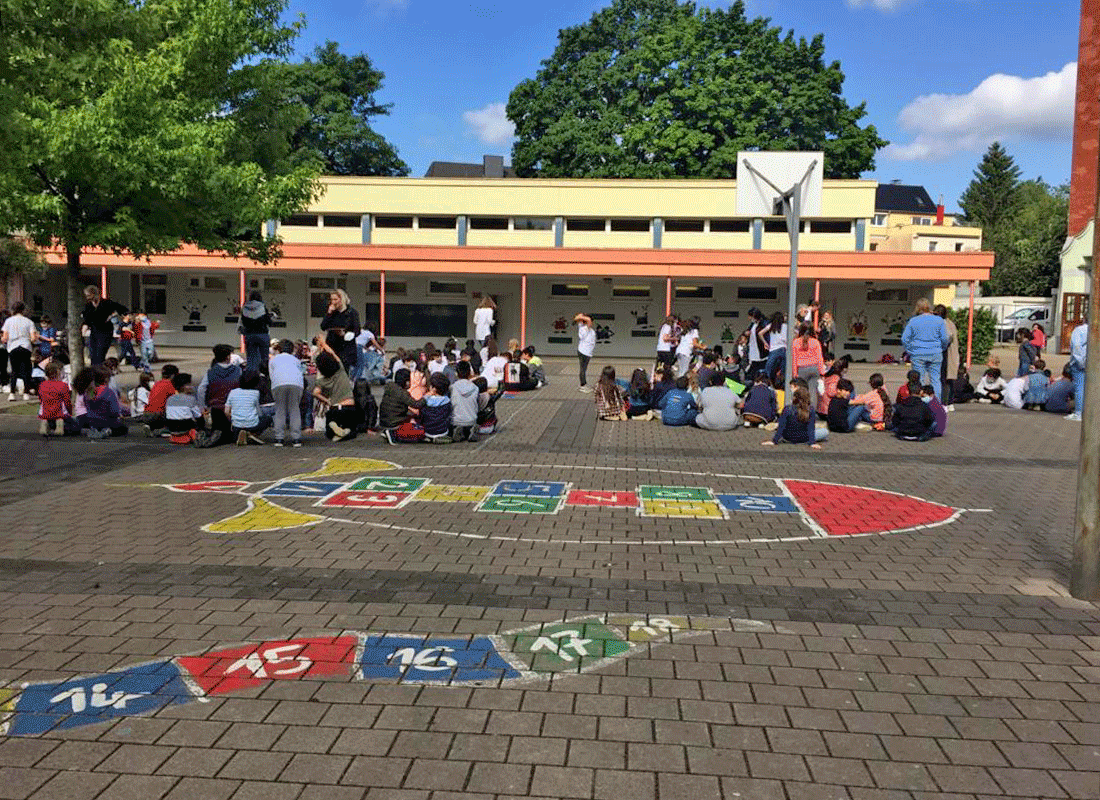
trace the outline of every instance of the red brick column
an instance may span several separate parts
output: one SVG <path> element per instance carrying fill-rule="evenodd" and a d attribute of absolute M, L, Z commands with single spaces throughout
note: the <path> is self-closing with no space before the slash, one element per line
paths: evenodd
<path fill-rule="evenodd" d="M 1087 226 L 1095 211 L 1097 183 L 1098 149 L 1100 145 L 1100 0 L 1081 0 L 1079 51 L 1078 59 L 1068 231 L 1069 236 L 1076 236 Z"/>

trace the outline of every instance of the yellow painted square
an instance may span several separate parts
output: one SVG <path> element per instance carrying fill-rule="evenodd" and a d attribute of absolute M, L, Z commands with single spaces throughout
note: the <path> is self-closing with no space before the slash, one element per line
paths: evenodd
<path fill-rule="evenodd" d="M 9 712 L 14 710 L 15 701 L 19 693 L 18 690 L 12 689 L 0 689 L 0 712 Z"/>
<path fill-rule="evenodd" d="M 722 509 L 718 503 L 710 501 L 643 500 L 642 500 L 642 516 L 669 517 L 718 518 L 723 518 Z"/>
<path fill-rule="evenodd" d="M 419 490 L 412 499 L 419 501 L 444 502 L 464 502 L 477 503 L 483 500 L 492 488 L 487 486 L 467 486 L 428 484 Z"/>

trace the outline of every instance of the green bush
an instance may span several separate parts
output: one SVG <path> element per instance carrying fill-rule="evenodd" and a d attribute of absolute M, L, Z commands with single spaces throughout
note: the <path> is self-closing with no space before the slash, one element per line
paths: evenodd
<path fill-rule="evenodd" d="M 974 340 L 971 356 L 972 362 L 984 363 L 996 341 L 996 322 L 992 311 L 987 308 L 974 307 L 974 316 L 973 334 Z M 961 364 L 966 364 L 968 326 L 969 308 L 960 308 L 953 311 L 953 318 L 958 330 L 958 340 Z"/>

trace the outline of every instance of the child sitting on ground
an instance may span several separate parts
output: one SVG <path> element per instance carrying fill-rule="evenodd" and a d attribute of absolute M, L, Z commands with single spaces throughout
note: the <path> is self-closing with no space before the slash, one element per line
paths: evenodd
<path fill-rule="evenodd" d="M 746 395 L 742 409 L 742 416 L 745 427 L 756 427 L 769 424 L 776 420 L 778 410 L 776 393 L 772 387 L 770 379 L 761 374 Z"/>
<path fill-rule="evenodd" d="M 111 375 L 109 369 L 104 363 L 91 368 L 90 373 L 82 371 L 74 385 L 74 390 L 84 395 L 86 411 L 78 420 L 85 435 L 92 440 L 124 436 L 129 432 L 126 425 L 122 423 L 123 408 L 119 402 L 118 396 L 109 386 Z"/>
<path fill-rule="evenodd" d="M 827 415 L 827 427 L 831 432 L 844 433 L 852 432 L 859 425 L 863 425 L 867 430 L 871 429 L 869 424 L 857 421 L 863 410 L 857 409 L 856 415 L 857 419 L 854 423 L 849 421 L 849 415 L 851 411 L 850 400 L 854 385 L 848 379 L 841 379 L 836 382 L 833 396 L 829 401 Z"/>
<path fill-rule="evenodd" d="M 893 427 L 895 436 L 900 439 L 912 441 L 926 441 L 933 435 L 934 419 L 933 414 L 927 402 L 918 393 L 910 394 L 896 405 L 893 412 Z"/>
<path fill-rule="evenodd" d="M 828 429 L 816 427 L 816 409 L 812 408 L 809 390 L 804 386 L 792 381 L 790 389 L 791 393 L 791 403 L 783 411 L 778 420 L 778 424 L 772 439 L 761 443 L 765 446 L 777 445 L 781 443 L 808 444 L 813 449 L 821 449 L 819 442 L 828 439 Z"/>
<path fill-rule="evenodd" d="M 441 373 L 433 373 L 428 380 L 428 393 L 424 399 L 425 403 L 420 412 L 420 421 L 424 429 L 425 437 L 434 444 L 442 444 L 451 442 L 452 405 L 449 394 L 450 384 L 446 377 Z"/>
<path fill-rule="evenodd" d="M 1043 407 L 1044 411 L 1055 413 L 1066 414 L 1074 412 L 1074 388 L 1072 371 L 1068 362 L 1063 369 L 1061 379 L 1049 385 L 1047 392 L 1047 399 Z"/>
<path fill-rule="evenodd" d="M 1046 365 L 1044 359 L 1038 358 L 1032 363 L 1032 370 L 1027 377 L 1028 382 L 1024 402 L 1024 408 L 1031 409 L 1039 409 L 1047 402 L 1050 383 L 1044 372 Z"/>
<path fill-rule="evenodd" d="M 400 367 L 394 374 L 394 380 L 386 385 L 379 406 L 379 426 L 383 435 L 387 442 L 394 445 L 398 444 L 396 430 L 412 419 L 425 404 L 424 400 L 413 398 L 409 391 L 410 371 Z"/>
<path fill-rule="evenodd" d="M 495 412 L 496 403 L 503 394 L 503 390 L 491 391 L 485 378 L 480 376 L 473 381 L 479 392 L 478 400 L 479 408 L 477 422 L 479 435 L 487 435 L 495 433 L 498 428 L 498 421 Z"/>
<path fill-rule="evenodd" d="M 174 444 L 189 444 L 197 440 L 197 432 L 205 429 L 205 421 L 192 388 L 192 375 L 178 372 L 171 377 L 173 393 L 165 399 L 164 415 L 165 419 L 165 426 L 170 434 L 170 441 Z"/>
<path fill-rule="evenodd" d="M 131 415 L 136 418 L 144 416 L 151 394 L 151 388 L 153 380 L 153 376 L 147 372 L 142 372 L 139 376 L 138 386 L 129 392 Z"/>
<path fill-rule="evenodd" d="M 616 374 L 613 366 L 604 366 L 595 390 L 594 396 L 598 419 L 603 420 L 627 420 L 624 394 L 616 382 Z"/>
<path fill-rule="evenodd" d="M 941 437 L 945 434 L 947 425 L 947 412 L 946 408 L 935 395 L 934 388 L 929 384 L 921 386 L 921 397 L 931 411 L 934 419 L 932 431 L 932 437 Z"/>
<path fill-rule="evenodd" d="M 48 363 L 45 368 L 46 379 L 40 384 L 38 394 L 40 402 L 39 418 L 41 423 L 39 428 L 41 436 L 74 435 L 80 433 L 80 427 L 72 418 L 71 390 L 67 383 L 60 380 L 61 368 L 57 363 Z"/>
<path fill-rule="evenodd" d="M 527 365 L 530 372 L 530 377 L 536 382 L 539 389 L 547 383 L 544 366 L 541 358 L 536 355 L 535 347 L 528 345 L 522 352 L 522 359 Z"/>
<path fill-rule="evenodd" d="M 689 377 L 685 375 L 677 378 L 675 382 L 675 388 L 665 394 L 662 400 L 662 422 L 668 426 L 687 426 L 693 423 L 698 413 L 698 409 L 695 399 L 688 390 L 689 384 Z"/>
<path fill-rule="evenodd" d="M 472 369 L 468 360 L 462 360 L 455 365 L 457 378 L 450 386 L 453 431 L 452 436 L 453 441 L 477 441 L 478 394 L 478 389 L 471 379 Z"/>
<path fill-rule="evenodd" d="M 737 394 L 727 386 L 725 374 L 721 371 L 713 371 L 710 378 L 710 385 L 703 389 L 698 400 L 699 413 L 695 417 L 694 424 L 700 428 L 712 431 L 726 431 L 735 429 L 740 425 L 741 421 L 737 408 L 739 401 Z"/>
<path fill-rule="evenodd" d="M 165 422 L 165 409 L 166 399 L 176 392 L 172 384 L 172 379 L 179 371 L 177 366 L 173 364 L 165 364 L 161 370 L 161 380 L 154 383 L 150 389 L 148 397 L 141 420 L 144 425 L 147 436 L 158 436 L 166 429 Z"/>
<path fill-rule="evenodd" d="M 237 446 L 246 446 L 250 441 L 256 444 L 265 444 L 260 434 L 272 424 L 272 418 L 261 413 L 260 404 L 260 374 L 254 371 L 246 371 L 241 377 L 239 386 L 231 390 L 227 396 L 225 408 L 231 424 L 231 435 L 236 436 Z"/>
<path fill-rule="evenodd" d="M 661 410 L 665 396 L 669 392 L 675 388 L 675 381 L 670 367 L 658 366 L 654 372 L 650 393 L 650 408 L 654 411 L 656 416 L 660 419 Z"/>
<path fill-rule="evenodd" d="M 639 368 L 633 371 L 627 394 L 628 406 L 626 410 L 628 418 L 646 420 L 650 420 L 654 417 L 651 408 L 651 388 L 645 370 Z"/>
<path fill-rule="evenodd" d="M 360 416 L 354 400 L 354 392 L 349 378 L 340 361 L 331 351 L 327 349 L 316 358 L 318 373 L 313 394 L 325 410 L 325 436 L 334 441 L 347 441 L 355 438 Z"/>
<path fill-rule="evenodd" d="M 912 395 L 919 396 L 920 392 L 920 373 L 916 370 L 908 370 L 906 377 L 906 383 L 900 387 L 897 393 L 895 402 L 900 404 L 903 400 Z"/>
<path fill-rule="evenodd" d="M 858 422 L 864 422 L 871 425 L 874 430 L 886 430 L 887 426 L 892 424 L 893 408 L 888 394 L 884 388 L 884 379 L 881 373 L 873 373 L 868 380 L 871 390 L 854 398 L 850 401 L 852 409 L 859 407 L 858 415 L 851 410 L 849 411 L 850 428 L 854 430 Z"/>
<path fill-rule="evenodd" d="M 1002 402 L 1006 385 L 999 368 L 995 367 L 989 367 L 981 378 L 975 390 L 977 402 L 987 404 Z"/>

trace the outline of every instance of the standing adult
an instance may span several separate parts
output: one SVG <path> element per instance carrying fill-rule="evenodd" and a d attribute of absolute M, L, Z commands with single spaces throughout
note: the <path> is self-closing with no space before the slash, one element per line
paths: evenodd
<path fill-rule="evenodd" d="M 82 316 L 83 322 L 89 329 L 88 345 L 90 362 L 92 366 L 103 363 L 114 338 L 115 325 L 113 319 L 116 315 L 120 317 L 128 313 L 128 309 L 116 302 L 102 296 L 100 288 L 94 285 L 85 286 L 84 292 L 86 303 Z"/>
<path fill-rule="evenodd" d="M 960 363 L 958 332 L 957 327 L 945 305 L 937 303 L 932 312 L 943 319 L 948 335 L 949 341 L 943 353 L 943 360 L 941 366 L 941 374 L 943 390 L 942 401 L 946 411 L 953 411 L 954 387 L 954 382 L 959 370 Z"/>
<path fill-rule="evenodd" d="M 1082 421 L 1085 393 L 1085 372 L 1087 357 L 1088 331 L 1088 324 L 1087 319 L 1072 331 L 1070 338 L 1070 347 L 1071 357 L 1068 365 L 1070 370 L 1074 386 L 1074 411 L 1064 418 L 1075 421 Z"/>
<path fill-rule="evenodd" d="M 492 330 L 496 323 L 495 314 L 496 305 L 491 296 L 486 293 L 474 313 L 473 318 L 475 329 L 475 337 L 478 344 L 484 344 L 487 338 L 492 334 Z"/>
<path fill-rule="evenodd" d="M 699 332 L 700 318 L 693 317 L 684 324 L 684 328 L 676 348 L 677 376 L 687 375 L 700 336 Z"/>
<path fill-rule="evenodd" d="M 915 305 L 915 314 L 908 322 L 902 334 L 902 343 L 910 359 L 913 369 L 920 373 L 920 381 L 922 385 L 932 385 L 936 398 L 942 402 L 941 367 L 944 356 L 944 350 L 948 348 L 949 336 L 944 319 L 933 314 L 931 306 L 927 298 L 920 298 Z"/>
<path fill-rule="evenodd" d="M 678 321 L 675 315 L 669 314 L 665 319 L 658 333 L 658 341 L 656 351 L 657 362 L 666 374 L 670 374 L 675 360 L 675 349 L 677 341 L 676 330 L 678 326 Z"/>
<path fill-rule="evenodd" d="M 358 313 L 351 305 L 347 293 L 342 289 L 336 289 L 330 295 L 330 302 L 327 312 L 320 325 L 321 330 L 326 332 L 326 343 L 340 361 L 349 376 L 358 362 L 356 339 L 361 330 Z"/>
<path fill-rule="evenodd" d="M 776 387 L 782 385 L 785 374 L 787 338 L 787 324 L 785 315 L 781 312 L 776 312 L 766 325 L 758 329 L 758 337 L 762 342 L 767 335 L 768 353 L 764 368 L 766 376 L 771 379 Z"/>
<path fill-rule="evenodd" d="M 244 338 L 247 365 L 245 370 L 255 372 L 266 371 L 267 359 L 271 343 L 269 331 L 271 317 L 262 300 L 260 291 L 253 291 L 241 309 L 239 331 Z"/>
<path fill-rule="evenodd" d="M 23 399 L 28 401 L 31 382 L 31 356 L 33 345 L 38 339 L 38 333 L 35 324 L 24 315 L 25 303 L 17 302 L 12 305 L 12 314 L 3 324 L 0 334 L 0 341 L 4 344 L 8 357 L 10 377 L 10 386 L 9 401 L 16 401 L 17 383 L 22 380 Z"/>
<path fill-rule="evenodd" d="M 764 368 L 766 362 L 766 352 L 758 335 L 759 330 L 763 323 L 764 319 L 763 313 L 755 307 L 749 310 L 748 314 L 752 321 L 748 331 L 748 350 L 749 368 L 745 378 L 752 379 Z"/>
<path fill-rule="evenodd" d="M 594 353 L 597 338 L 591 317 L 582 313 L 577 313 L 573 321 L 578 327 L 578 342 L 577 346 L 579 365 L 579 388 L 581 392 L 591 393 L 592 389 L 587 385 L 586 374 L 589 363 Z"/>
<path fill-rule="evenodd" d="M 821 313 L 819 329 L 818 328 L 817 337 L 821 345 L 823 353 L 828 358 L 833 351 L 833 344 L 835 340 L 835 322 L 830 311 L 825 311 Z"/>

